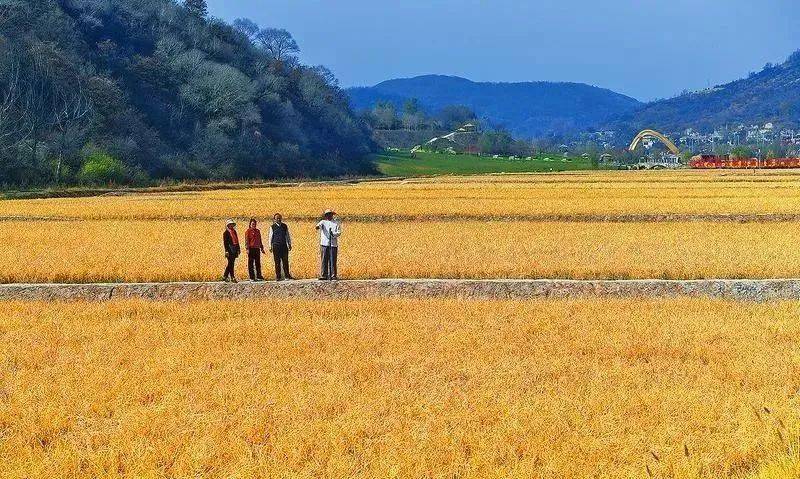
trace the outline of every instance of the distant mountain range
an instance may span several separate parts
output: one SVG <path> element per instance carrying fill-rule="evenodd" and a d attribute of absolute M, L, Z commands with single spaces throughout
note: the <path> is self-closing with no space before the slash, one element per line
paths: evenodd
<path fill-rule="evenodd" d="M 470 107 L 485 122 L 494 127 L 502 127 L 517 136 L 525 138 L 539 137 L 550 134 L 567 134 L 609 121 L 643 106 L 638 100 L 609 90 L 578 83 L 527 82 L 523 83 L 491 83 L 475 82 L 455 76 L 427 75 L 413 78 L 389 80 L 372 87 L 359 87 L 347 89 L 353 108 L 359 110 L 371 108 L 379 101 L 390 101 L 400 107 L 406 99 L 417 98 L 426 111 L 433 113 L 448 105 L 464 105 Z"/>
<path fill-rule="evenodd" d="M 516 136 L 523 138 L 541 137 L 551 134 L 575 135 L 588 130 L 608 129 L 618 131 L 622 139 L 645 127 L 674 133 L 689 128 L 705 132 L 727 125 L 772 123 L 786 127 L 800 127 L 800 50 L 782 64 L 768 66 L 747 78 L 695 92 L 688 92 L 674 98 L 645 103 L 610 90 L 579 83 L 528 82 L 524 83 L 483 83 L 452 76 L 431 75 L 386 81 L 372 87 L 360 87 L 347 89 L 353 108 L 359 110 L 370 108 L 378 101 L 391 101 L 399 107 L 407 99 L 416 97 L 427 111 L 434 113 L 446 105 L 458 104 L 470 107 L 490 126 L 503 127 Z"/>
<path fill-rule="evenodd" d="M 708 131 L 727 125 L 772 123 L 784 127 L 797 127 L 800 123 L 800 50 L 789 57 L 787 61 L 778 65 L 767 65 L 763 70 L 748 77 L 704 90 L 686 93 L 674 98 L 652 102 L 625 114 L 610 124 L 608 128 L 628 133 L 646 128 L 652 128 L 666 132 L 678 132 L 690 127 L 700 131 Z"/>

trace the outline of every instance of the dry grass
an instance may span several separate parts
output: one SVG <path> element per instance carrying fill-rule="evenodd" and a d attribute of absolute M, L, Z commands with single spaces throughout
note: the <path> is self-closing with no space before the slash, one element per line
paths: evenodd
<path fill-rule="evenodd" d="M 528 222 L 522 221 L 443 221 L 433 222 L 347 223 L 341 241 L 340 275 L 346 278 L 410 277 L 467 278 L 751 278 L 800 277 L 800 253 L 797 246 L 798 223 L 666 222 L 642 223 Z M 11 221 L 3 223 L 0 239 L 0 282 L 61 282 L 218 280 L 224 267 L 219 221 L 99 221 L 62 222 L 46 221 Z M 311 222 L 291 222 L 296 248 L 292 256 L 292 270 L 297 277 L 316 277 L 318 257 L 317 235 Z M 239 277 L 247 276 L 244 256 L 237 264 Z M 271 276 L 272 259 L 264 258 L 265 275 Z"/>
<path fill-rule="evenodd" d="M 5 303 L 0 314 L 0 462 L 7 477 L 525 477 L 660 477 L 736 477 L 763 469 L 761 477 L 791 477 L 797 466 L 784 452 L 800 433 L 799 303 L 746 304 L 685 299 L 653 301 L 627 300 L 539 301 L 378 300 L 351 302 L 244 302 L 59 304 Z"/>

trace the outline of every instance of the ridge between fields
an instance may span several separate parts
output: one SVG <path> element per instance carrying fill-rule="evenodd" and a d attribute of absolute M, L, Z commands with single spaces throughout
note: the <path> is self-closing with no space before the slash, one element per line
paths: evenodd
<path fill-rule="evenodd" d="M 141 299 L 158 301 L 225 300 L 263 298 L 354 299 L 379 297 L 392 298 L 431 298 L 442 297 L 488 299 L 577 298 L 588 297 L 633 298 L 704 297 L 747 301 L 800 300 L 800 279 L 718 279 L 684 280 L 641 279 L 627 280 L 498 279 L 370 279 L 334 281 L 300 280 L 284 282 L 243 282 L 236 284 L 213 282 L 144 283 L 28 284 L 17 283 L 0 285 L 0 301 L 24 300 L 29 301 L 105 301 L 117 299 Z"/>

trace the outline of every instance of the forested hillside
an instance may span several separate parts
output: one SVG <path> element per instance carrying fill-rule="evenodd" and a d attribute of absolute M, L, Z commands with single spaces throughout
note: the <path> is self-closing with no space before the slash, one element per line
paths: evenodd
<path fill-rule="evenodd" d="M 555 134 L 572 134 L 633 110 L 642 105 L 637 100 L 609 90 L 578 83 L 529 82 L 515 83 L 497 83 L 475 82 L 460 77 L 436 75 L 427 75 L 413 78 L 389 80 L 372 87 L 347 89 L 356 110 L 372 109 L 379 102 L 393 102 L 398 109 L 408 99 L 418 99 L 423 108 L 430 113 L 435 113 L 450 105 L 462 105 L 471 109 L 488 126 L 501 127 L 522 138 L 532 138 Z"/>
<path fill-rule="evenodd" d="M 224 179 L 299 176 L 330 176 L 368 172 L 372 169 L 365 157 L 372 147 L 367 127 L 351 113 L 348 100 L 326 68 L 302 66 L 296 59 L 297 45 L 287 31 L 260 27 L 248 21 L 237 21 L 234 26 L 208 17 L 204 0 L 187 0 L 185 4 L 167 0 L 0 0 L 0 186 L 64 183 L 145 182 L 154 179 Z"/>
<path fill-rule="evenodd" d="M 772 122 L 782 127 L 797 128 L 800 124 L 800 50 L 789 57 L 786 62 L 778 65 L 767 64 L 760 72 L 754 72 L 747 78 L 695 92 L 687 92 L 674 98 L 652 102 L 624 116 L 610 127 L 629 134 L 644 128 L 654 128 L 673 133 L 689 128 L 708 132 L 720 127 L 742 124 L 748 125 Z"/>

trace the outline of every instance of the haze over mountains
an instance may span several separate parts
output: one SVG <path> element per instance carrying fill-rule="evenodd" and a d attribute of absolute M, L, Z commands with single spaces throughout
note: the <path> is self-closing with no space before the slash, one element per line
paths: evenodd
<path fill-rule="evenodd" d="M 469 106 L 490 126 L 504 128 L 518 137 L 531 138 L 555 134 L 571 136 L 589 130 L 610 129 L 625 133 L 646 128 L 675 132 L 690 128 L 706 132 L 732 123 L 759 124 L 770 122 L 789 127 L 800 125 L 800 51 L 780 65 L 770 65 L 746 78 L 696 92 L 688 92 L 674 98 L 645 103 L 610 90 L 578 83 L 529 82 L 523 83 L 480 83 L 453 76 L 431 75 L 386 81 L 372 87 L 359 87 L 346 89 L 354 109 L 361 110 L 372 107 L 377 101 L 390 101 L 399 106 L 408 98 L 418 98 L 425 109 L 434 112 L 447 105 L 458 104 Z"/>
<path fill-rule="evenodd" d="M 399 107 L 406 99 L 417 98 L 426 110 L 433 113 L 449 105 L 465 105 L 474 110 L 489 126 L 505 128 L 516 136 L 529 138 L 553 134 L 568 134 L 608 121 L 622 114 L 631 112 L 642 105 L 638 100 L 609 90 L 578 83 L 527 82 L 523 83 L 490 83 L 474 82 L 460 77 L 439 75 L 426 75 L 413 78 L 389 80 L 372 87 L 359 87 L 347 89 L 353 108 L 359 110 L 371 108 L 379 101 L 390 101 Z"/>

